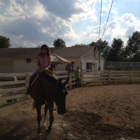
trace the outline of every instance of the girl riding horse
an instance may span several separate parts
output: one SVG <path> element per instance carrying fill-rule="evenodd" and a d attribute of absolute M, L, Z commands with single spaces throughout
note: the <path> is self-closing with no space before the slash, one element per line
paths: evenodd
<path fill-rule="evenodd" d="M 37 56 L 37 65 L 38 67 L 37 68 L 33 73 L 30 78 L 29 85 L 27 89 L 27 94 L 30 94 L 31 90 L 31 87 L 32 83 L 36 77 L 38 73 L 44 70 L 46 70 L 49 74 L 53 75 L 53 74 L 49 69 L 51 64 L 50 51 L 49 47 L 45 44 L 41 46 L 41 51 Z"/>

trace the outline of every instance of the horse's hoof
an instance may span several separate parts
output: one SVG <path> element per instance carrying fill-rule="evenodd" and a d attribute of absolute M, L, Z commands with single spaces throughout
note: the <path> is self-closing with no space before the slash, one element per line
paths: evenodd
<path fill-rule="evenodd" d="M 48 133 L 50 133 L 51 129 L 50 125 L 47 130 Z"/>
<path fill-rule="evenodd" d="M 40 135 L 42 135 L 42 131 L 38 130 L 37 133 Z"/>
<path fill-rule="evenodd" d="M 39 140 L 43 139 L 42 138 L 42 133 L 39 133 Z"/>
<path fill-rule="evenodd" d="M 51 130 L 47 130 L 47 133 L 50 133 Z"/>
<path fill-rule="evenodd" d="M 47 126 L 45 122 L 44 125 L 45 128 Z"/>
<path fill-rule="evenodd" d="M 42 136 L 42 133 L 39 133 L 39 136 Z"/>

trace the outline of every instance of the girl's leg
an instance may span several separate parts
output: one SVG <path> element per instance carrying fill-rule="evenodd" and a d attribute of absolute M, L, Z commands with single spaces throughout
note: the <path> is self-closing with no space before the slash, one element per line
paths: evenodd
<path fill-rule="evenodd" d="M 31 90 L 31 85 L 33 81 L 36 77 L 36 73 L 34 73 L 30 76 L 29 83 L 27 90 L 27 94 L 30 94 Z"/>

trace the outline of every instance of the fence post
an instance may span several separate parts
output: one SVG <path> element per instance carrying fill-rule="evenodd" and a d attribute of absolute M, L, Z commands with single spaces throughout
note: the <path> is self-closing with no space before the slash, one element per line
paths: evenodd
<path fill-rule="evenodd" d="M 130 71 L 130 82 L 132 82 L 132 79 L 133 73 L 134 72 Z"/>
<path fill-rule="evenodd" d="M 26 91 L 29 85 L 30 74 L 28 72 L 25 77 L 25 91 Z"/>
<path fill-rule="evenodd" d="M 15 81 L 18 81 L 17 77 L 15 76 L 13 77 Z"/>
<path fill-rule="evenodd" d="M 53 73 L 56 77 L 56 71 L 53 70 Z"/>
<path fill-rule="evenodd" d="M 81 85 L 84 85 L 84 71 L 85 70 L 81 69 Z"/>
<path fill-rule="evenodd" d="M 111 83 L 111 71 L 109 71 L 109 83 Z"/>
<path fill-rule="evenodd" d="M 71 90 L 72 87 L 72 73 L 70 73 L 69 76 L 70 76 L 69 81 L 69 86 Z"/>

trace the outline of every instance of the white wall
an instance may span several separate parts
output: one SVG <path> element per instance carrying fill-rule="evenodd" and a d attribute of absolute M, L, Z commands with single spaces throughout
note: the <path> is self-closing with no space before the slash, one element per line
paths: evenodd
<path fill-rule="evenodd" d="M 37 59 L 31 59 L 31 63 L 27 63 L 26 60 L 27 59 L 15 59 L 14 62 L 14 71 L 15 73 L 22 72 L 33 72 L 37 67 L 36 61 L 35 60 Z"/>
<path fill-rule="evenodd" d="M 92 70 L 98 70 L 99 64 L 99 52 L 96 51 L 95 53 L 94 50 L 89 51 L 87 54 L 84 55 L 80 58 L 82 63 L 82 69 L 86 69 L 86 63 L 92 63 L 93 65 L 92 66 Z M 104 58 L 103 60 L 102 56 L 100 56 L 100 66 L 101 70 L 104 70 Z"/>
<path fill-rule="evenodd" d="M 100 64 L 101 70 L 104 70 L 104 66 L 105 60 L 101 58 L 100 60 Z"/>
<path fill-rule="evenodd" d="M 81 69 L 81 63 L 80 58 L 66 58 L 70 61 L 71 61 L 75 62 L 74 67 L 76 69 L 78 65 Z M 56 65 L 55 71 L 56 69 L 56 71 L 61 70 L 61 71 L 65 70 L 65 68 L 68 63 L 64 63 L 66 64 L 60 64 Z"/>
<path fill-rule="evenodd" d="M 14 73 L 25 72 L 32 72 L 37 68 L 36 59 L 31 59 L 31 63 L 27 63 L 26 60 L 26 58 L 22 58 L 24 59 L 6 59 L 2 60 L 1 58 L 0 63 L 0 73 L 5 73 L 12 72 L 10 73 L 16 72 Z M 87 62 L 95 64 L 93 65 L 92 66 L 92 70 L 98 70 L 99 64 L 99 58 L 98 60 L 99 55 L 96 53 L 98 53 L 97 50 L 95 54 L 94 50 L 92 50 L 90 51 L 81 57 L 80 56 L 80 60 L 79 58 L 68 58 L 68 60 L 73 61 L 75 62 L 75 66 L 74 64 L 75 70 L 77 66 L 80 66 L 80 68 L 85 69 L 86 69 L 86 64 Z M 65 70 L 65 66 L 68 64 L 58 64 L 55 69 L 55 70 L 59 71 L 57 70 Z M 102 71 L 104 68 L 104 59 L 100 56 L 101 57 L 100 62 L 100 66 Z M 81 64 L 82 62 L 82 66 Z"/>
<path fill-rule="evenodd" d="M 13 60 L 9 59 L 0 59 L 0 73 L 13 73 L 14 69 L 13 64 Z"/>
<path fill-rule="evenodd" d="M 55 68 L 55 71 L 60 71 L 58 70 L 65 71 L 65 68 L 67 64 L 57 64 Z"/>

